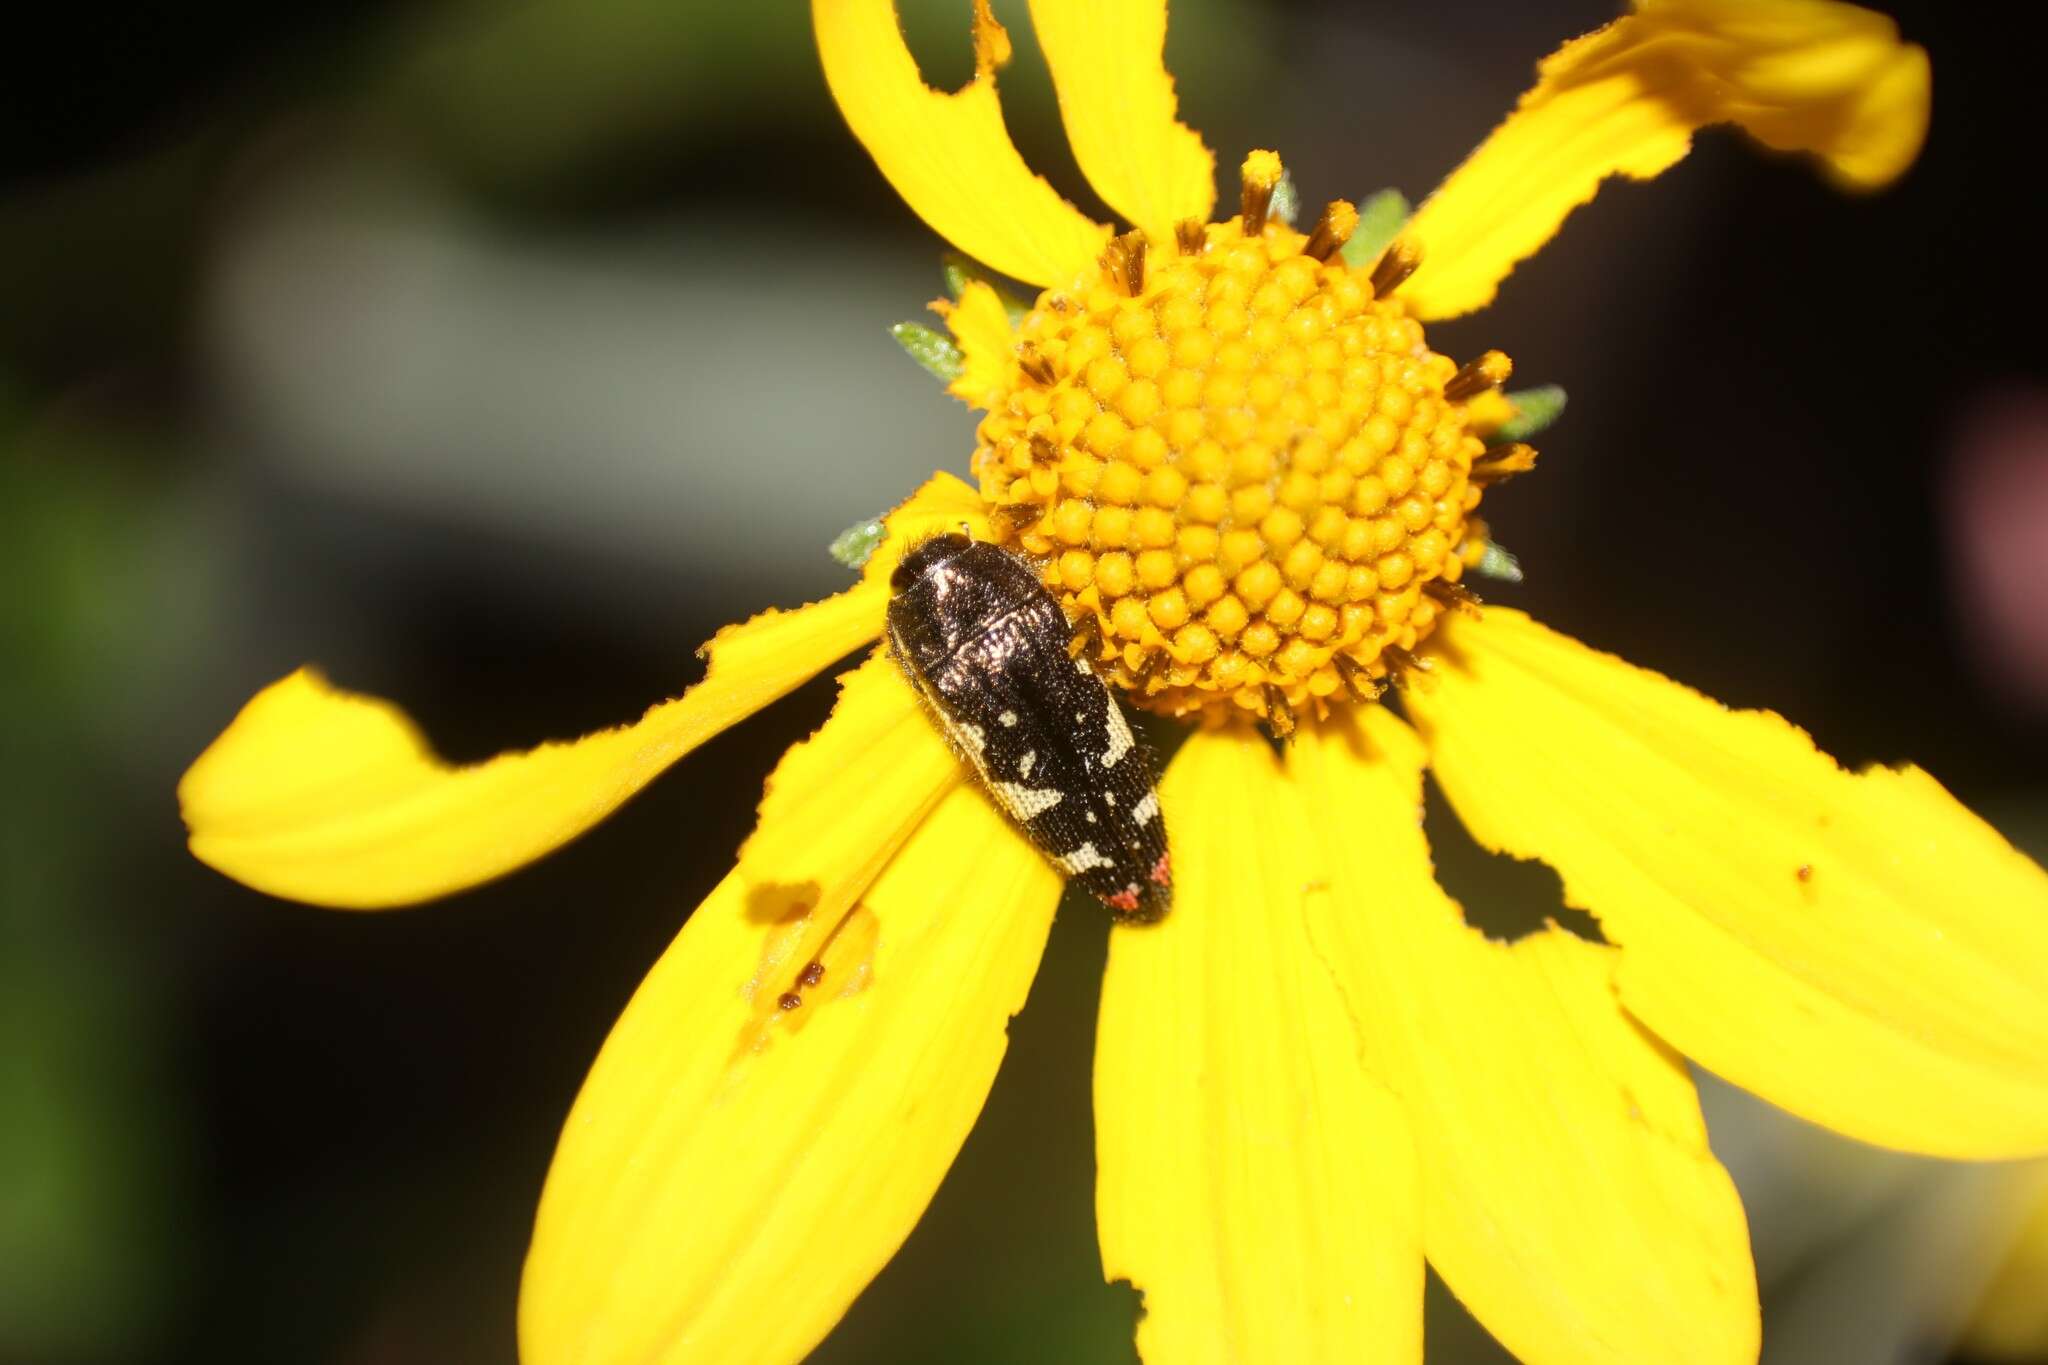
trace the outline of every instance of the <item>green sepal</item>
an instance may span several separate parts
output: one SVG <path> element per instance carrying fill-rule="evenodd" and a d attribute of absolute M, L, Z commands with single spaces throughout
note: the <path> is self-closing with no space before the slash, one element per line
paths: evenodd
<path fill-rule="evenodd" d="M 1300 196 L 1290 171 L 1283 169 L 1282 174 L 1274 189 L 1269 202 L 1268 213 L 1270 218 L 1292 226 L 1296 223 L 1300 208 Z"/>
<path fill-rule="evenodd" d="M 889 327 L 890 334 L 911 358 L 936 378 L 948 383 L 958 378 L 964 370 L 964 357 L 950 337 L 924 325 L 912 322 L 902 322 Z"/>
<path fill-rule="evenodd" d="M 1509 583 L 1521 583 L 1525 578 L 1517 556 L 1496 542 L 1488 541 L 1485 546 L 1480 559 L 1470 567 L 1470 572 L 1481 577 Z"/>
<path fill-rule="evenodd" d="M 956 253 L 950 253 L 944 258 L 943 269 L 944 286 L 948 296 L 957 303 L 969 282 L 978 281 L 992 288 L 1003 306 L 1011 324 L 1014 328 L 1029 310 L 1029 305 L 1018 299 L 994 280 L 983 268 L 968 258 Z"/>
<path fill-rule="evenodd" d="M 1411 204 L 1397 189 L 1388 188 L 1371 195 L 1358 206 L 1359 224 L 1340 252 L 1347 265 L 1360 268 L 1370 266 L 1406 225 L 1411 213 Z"/>
<path fill-rule="evenodd" d="M 861 570 L 887 535 L 887 529 L 881 518 L 870 518 L 850 526 L 831 541 L 828 550 L 833 559 L 848 569 Z"/>
<path fill-rule="evenodd" d="M 1546 429 L 1561 417 L 1566 407 L 1566 393 L 1562 386 L 1552 384 L 1508 393 L 1504 395 L 1514 407 L 1514 416 L 1486 438 L 1489 444 L 1524 441 Z"/>

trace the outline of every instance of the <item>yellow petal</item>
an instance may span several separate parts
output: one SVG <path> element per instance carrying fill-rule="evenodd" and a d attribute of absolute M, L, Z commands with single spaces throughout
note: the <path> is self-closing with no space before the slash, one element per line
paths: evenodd
<path fill-rule="evenodd" d="M 1308 936 L 1304 910 L 1318 883 L 1298 802 L 1262 741 L 1237 730 L 1191 737 L 1170 768 L 1162 793 L 1175 851 L 1175 906 L 1160 924 L 1113 931 L 1096 1057 L 1098 1220 L 1106 1275 L 1132 1281 L 1145 1295 L 1137 1346 L 1148 1361 L 1420 1361 L 1421 1266 L 1415 1156 L 1400 1110 L 1360 1064 L 1354 1023 Z"/>
<path fill-rule="evenodd" d="M 1090 221 L 1029 170 L 1008 137 L 996 92 L 995 71 L 1009 59 L 1009 40 L 981 0 L 976 0 L 974 27 L 977 74 L 969 84 L 951 95 L 929 88 L 923 80 L 899 30 L 893 0 L 812 0 L 813 21 L 826 78 L 843 116 L 901 197 L 926 223 L 966 253 L 1009 276 L 1038 285 L 1063 282 L 1092 264 L 1104 245 L 1107 229 Z"/>
<path fill-rule="evenodd" d="M 520 1297 L 521 1359 L 529 1365 L 559 1362 L 794 1361 L 816 1344 L 899 1246 L 931 1198 L 983 1104 L 1039 959 L 1061 887 L 1057 875 L 972 788 L 960 787 L 925 821 L 815 958 L 784 955 L 784 940 L 800 932 L 801 911 L 731 875 L 695 912 L 615 1025 L 566 1123 L 543 1194 Z M 815 959 L 825 972 L 806 988 L 804 968 Z M 802 1003 L 783 1009 L 777 1000 L 794 990 Z"/>
<path fill-rule="evenodd" d="M 786 693 L 879 633 L 887 590 L 866 584 L 794 612 L 768 612 L 720 632 L 706 648 L 711 664 L 704 681 L 629 725 L 457 768 L 440 760 L 401 710 L 384 700 L 335 689 L 304 668 L 259 693 L 191 767 L 178 788 L 192 852 L 202 861 L 260 891 L 331 907 L 384 908 L 423 901 L 489 880 L 540 857 L 590 828 L 695 746 Z"/>
<path fill-rule="evenodd" d="M 1562 874 L 1568 901 L 1598 914 L 1607 937 L 1624 949 L 1617 984 L 1627 1008 L 1685 1054 L 1796 1114 L 1875 1144 L 1959 1158 L 2014 1156 L 2048 1151 L 2048 877 L 1917 768 L 1848 774 L 1775 714 L 1729 711 L 1696 693 L 1542 628 L 1519 613 L 1489 607 L 1482 619 L 1449 622 L 1435 686 L 1417 689 L 1409 700 L 1439 778 L 1466 825 L 1488 847 L 1549 862 Z"/>
<path fill-rule="evenodd" d="M 1312 904 L 1315 935 L 1360 1017 L 1368 1061 L 1396 1092 L 1407 1112 L 1423 1171 L 1426 1252 L 1448 1285 L 1517 1358 L 1529 1362 L 1753 1362 L 1758 1348 L 1758 1305 L 1744 1217 L 1733 1184 L 1710 1151 L 1694 1088 L 1681 1060 L 1624 1014 L 1611 989 L 1616 952 L 1553 928 L 1508 946 L 1472 931 L 1435 883 L 1420 826 L 1422 747 L 1402 723 L 1378 708 L 1295 736 L 1289 764 L 1310 809 L 1342 820 L 1324 819 L 1334 895 Z"/>
<path fill-rule="evenodd" d="M 975 408 L 991 409 L 1008 389 L 1016 339 L 1007 310 L 996 290 L 984 281 L 970 280 L 964 285 L 959 299 L 939 309 L 963 357 L 963 372 L 949 386 L 947 391 Z"/>
<path fill-rule="evenodd" d="M 1173 242 L 1175 224 L 1185 217 L 1207 222 L 1215 197 L 1214 158 L 1197 133 L 1177 121 L 1177 98 L 1163 59 L 1167 17 L 1165 0 L 1031 0 L 1032 22 L 1051 70 L 1067 134 L 1078 163 L 1094 189 L 1123 218 L 1145 231 L 1155 244 Z"/>
<path fill-rule="evenodd" d="M 2001 1266 L 1967 1320 L 1961 1344 L 1969 1356 L 1989 1361 L 2040 1361 L 2048 1358 L 2048 1163 L 2035 1163 L 2012 1169 L 2006 1176 L 2009 1199 L 2031 1209 Z"/>
<path fill-rule="evenodd" d="M 737 873 L 757 889 L 779 888 L 810 905 L 813 931 L 827 933 L 942 797 L 962 782 L 964 772 L 894 660 L 879 652 L 841 679 L 841 694 L 828 721 L 812 738 L 789 749 L 769 779 L 757 828 L 741 849 Z M 791 952 L 810 949 L 808 942 L 791 944 Z"/>
<path fill-rule="evenodd" d="M 1486 389 L 1464 401 L 1467 429 L 1484 438 L 1491 438 L 1493 434 L 1517 416 L 1515 403 L 1498 389 Z"/>
<path fill-rule="evenodd" d="M 1546 243 L 1573 209 L 1589 201 L 1608 175 L 1652 179 L 1684 157 L 1699 128 L 1732 121 L 1772 149 L 1816 153 L 1837 182 L 1853 189 L 1878 187 L 1902 173 L 1919 151 L 1928 119 L 1930 75 L 1925 50 L 1899 41 L 1896 25 L 1886 16 L 1830 0 L 1638 0 L 1638 12 L 1566 45 L 1538 66 L 1539 80 L 1511 114 L 1421 207 L 1406 232 L 1424 246 L 1424 263 L 1401 292 L 1423 319 L 1453 317 L 1486 304 L 1515 265 Z"/>
<path fill-rule="evenodd" d="M 387 701 L 333 689 L 313 671 L 300 670 L 257 695 L 188 770 L 178 792 L 194 855 L 228 875 L 271 894 L 343 908 L 383 908 L 419 902 L 489 880 L 549 852 L 594 825 L 690 749 L 786 693 L 880 633 L 890 571 L 905 549 L 939 529 L 986 530 L 978 495 L 960 480 L 941 473 L 888 516 L 889 536 L 870 561 L 861 586 L 795 612 L 768 612 L 720 632 L 704 650 L 711 664 L 703 681 L 676 700 L 657 705 L 634 724 L 458 768 L 440 761 L 404 714 Z"/>

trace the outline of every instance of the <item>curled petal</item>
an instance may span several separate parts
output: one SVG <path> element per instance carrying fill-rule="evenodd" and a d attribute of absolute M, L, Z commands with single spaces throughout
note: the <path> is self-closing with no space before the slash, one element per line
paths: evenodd
<path fill-rule="evenodd" d="M 1197 133 L 1179 122 L 1173 82 L 1162 61 L 1167 19 L 1166 0 L 1031 0 L 1032 23 L 1051 70 L 1068 138 L 1082 171 L 1104 201 L 1158 244 L 1172 242 L 1176 223 L 1185 218 L 1207 221 L 1215 201 L 1214 158 Z"/>
<path fill-rule="evenodd" d="M 302 669 L 259 693 L 187 771 L 178 792 L 194 856 L 237 880 L 271 894 L 339 908 L 386 908 L 424 901 L 493 879 L 549 852 L 589 829 L 691 749 L 796 687 L 880 632 L 886 590 L 866 584 L 796 611 L 767 613 L 721 632 L 706 648 L 711 664 L 705 680 L 676 699 L 656 706 L 633 724 L 460 767 L 442 762 L 408 718 L 388 701 L 335 689 L 311 669 Z"/>
<path fill-rule="evenodd" d="M 1468 926 L 1435 882 L 1420 825 L 1422 748 L 1411 732 L 1385 710 L 1374 709 L 1296 733 L 1289 766 L 1312 810 L 1344 812 L 1342 827 L 1325 827 L 1333 895 L 1311 904 L 1315 935 L 1360 1017 L 1368 1062 L 1401 1098 L 1423 1169 L 1425 1249 L 1447 1284 L 1517 1358 L 1529 1362 L 1753 1362 L 1759 1343 L 1759 1309 L 1743 1213 L 1732 1181 L 1711 1153 L 1692 1082 L 1681 1059 L 1630 1020 L 1613 994 L 1616 951 L 1552 928 L 1512 944 L 1489 941 Z"/>
<path fill-rule="evenodd" d="M 1568 44 L 1539 65 L 1539 80 L 1515 110 L 1421 207 L 1406 232 L 1424 246 L 1424 263 L 1401 292 L 1423 319 L 1452 317 L 1485 305 L 1515 266 L 1547 242 L 1572 210 L 1591 200 L 1607 176 L 1651 179 L 1685 157 L 1696 129 L 1732 122 L 1772 149 L 1814 153 L 1837 183 L 1856 189 L 1876 188 L 1901 174 L 1919 151 L 1928 121 L 1931 70 L 1924 49 L 1900 41 L 1895 23 L 1884 15 L 1831 0 L 1638 0 L 1637 12 Z"/>
<path fill-rule="evenodd" d="M 710 659 L 706 678 L 679 698 L 656 706 L 632 724 L 458 768 L 441 761 L 402 711 L 384 700 L 337 690 L 304 668 L 258 694 L 188 770 L 178 790 L 194 856 L 251 887 L 281 896 L 342 908 L 385 908 L 424 901 L 490 880 L 550 852 L 594 825 L 695 746 L 792 690 L 880 633 L 890 571 L 907 546 L 939 529 L 985 526 L 974 490 L 948 475 L 938 475 L 887 518 L 889 533 L 860 586 L 794 612 L 771 611 L 720 632 L 702 651 Z"/>
<path fill-rule="evenodd" d="M 824 726 L 808 740 L 789 749 L 769 779 L 757 828 L 740 850 L 737 874 L 758 889 L 779 889 L 802 899 L 813 908 L 808 930 L 814 936 L 826 934 L 942 798 L 960 783 L 965 770 L 947 747 L 894 660 L 878 652 L 841 680 L 841 696 Z M 810 941 L 792 941 L 789 952 L 807 951 Z"/>
<path fill-rule="evenodd" d="M 1042 950 L 1061 885 L 1056 875 L 972 788 L 959 788 L 937 808 L 814 953 L 784 952 L 810 910 L 730 875 L 699 908 L 638 990 L 604 1046 L 565 1125 L 541 1201 L 520 1295 L 520 1354 L 527 1365 L 574 1362 L 795 1361 L 818 1342 L 894 1252 L 925 1208 L 982 1107 Z"/>
<path fill-rule="evenodd" d="M 1847 773 L 1775 714 L 1728 710 L 1692 691 L 1545 629 L 1519 613 L 1489 607 L 1482 618 L 1447 622 L 1435 687 L 1415 690 L 1409 704 L 1444 789 L 1473 835 L 1489 847 L 1556 867 L 1570 903 L 1593 912 L 1622 952 L 1616 985 L 1628 1010 L 1686 1055 L 1794 1113 L 1871 1143 L 1950 1157 L 2005 1157 L 2048 1152 L 2048 877 L 1918 768 Z"/>
<path fill-rule="evenodd" d="M 974 27 L 977 74 L 967 86 L 949 95 L 926 86 L 899 29 L 893 0 L 812 0 L 812 15 L 825 75 L 842 114 L 892 186 L 925 222 L 963 251 L 1006 275 L 1039 286 L 1065 280 L 1089 266 L 1101 250 L 1108 230 L 1090 221 L 1027 168 L 1007 134 L 996 92 L 995 72 L 1009 57 L 1009 37 L 988 11 L 986 0 L 976 0 Z"/>
<path fill-rule="evenodd" d="M 1304 912 L 1320 881 L 1298 801 L 1262 741 L 1243 732 L 1207 732 L 1190 738 L 1171 767 L 1161 792 L 1176 853 L 1175 906 L 1163 922 L 1113 931 L 1096 1049 L 1098 1220 L 1105 1272 L 1144 1291 L 1137 1346 L 1148 1361 L 1420 1361 L 1422 1271 L 1415 1154 L 1400 1110 L 1360 1063 L 1357 1030 L 1328 968 L 1311 944 Z"/>

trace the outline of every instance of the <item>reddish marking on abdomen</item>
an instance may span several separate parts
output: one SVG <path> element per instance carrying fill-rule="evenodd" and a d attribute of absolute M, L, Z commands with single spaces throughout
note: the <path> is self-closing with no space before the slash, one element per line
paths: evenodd
<path fill-rule="evenodd" d="M 1139 904 L 1139 898 L 1135 887 L 1126 887 L 1124 890 L 1103 898 L 1107 905 L 1128 913 L 1135 912 Z"/>
<path fill-rule="evenodd" d="M 1158 885 L 1165 886 L 1170 885 L 1171 880 L 1170 863 L 1170 854 L 1162 854 L 1161 858 L 1156 862 L 1149 875 L 1151 881 Z"/>

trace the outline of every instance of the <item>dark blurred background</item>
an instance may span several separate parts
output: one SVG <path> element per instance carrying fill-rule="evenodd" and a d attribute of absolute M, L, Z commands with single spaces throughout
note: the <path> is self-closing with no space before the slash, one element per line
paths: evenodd
<path fill-rule="evenodd" d="M 402 703 L 459 760 L 625 720 L 698 676 L 693 650 L 722 622 L 830 592 L 844 577 L 823 546 L 938 467 L 964 472 L 973 424 L 883 333 L 938 292 L 941 244 L 896 200 L 835 115 L 812 56 L 806 7 L 643 0 L 49 8 L 10 44 L 0 222 L 0 1361 L 510 1361 L 518 1265 L 557 1127 L 616 1011 L 743 838 L 767 767 L 826 713 L 825 681 L 706 747 L 580 843 L 500 883 L 415 912 L 349 916 L 265 899 L 187 857 L 172 792 L 178 775 L 252 691 L 304 661 Z M 1934 131 L 1918 167 L 1889 194 L 1857 201 L 1719 131 L 1658 184 L 1611 188 L 1479 316 L 1432 331 L 1452 356 L 1503 347 L 1525 381 L 1566 385 L 1572 409 L 1544 440 L 1544 468 L 1486 505 L 1529 578 L 1489 595 L 1734 703 L 1778 708 L 1847 762 L 1916 759 L 2038 857 L 2048 835 L 2048 375 L 2042 351 L 2036 45 L 1967 5 L 1891 6 L 1935 60 Z M 1088 1061 L 1106 921 L 1078 904 L 1064 914 L 989 1110 L 927 1219 L 819 1360 L 1126 1361 L 1135 1295 L 1101 1283 L 1092 1230 Z M 1251 145 L 1281 148 L 1308 202 L 1396 186 L 1419 198 L 1511 105 L 1539 56 L 1613 15 L 1609 3 L 1176 3 L 1168 53 L 1187 117 L 1231 167 Z M 2016 1227 L 2030 1173 L 1909 1161 L 1840 1142 L 1703 1079 L 1716 1148 L 1744 1185 L 1766 1297 L 1767 1360 L 1969 1359 L 1961 1323 Z M 1030 161 L 1087 207 L 1020 4 L 998 6 L 1020 48 L 1004 87 L 1012 129 Z M 1479 854 L 1442 815 L 1430 821 L 1449 886 L 1476 909 L 1533 922 L 1555 906 L 1556 878 Z M 967 76 L 966 0 L 904 5 L 913 45 L 938 83 Z M 1433 1289 L 1431 1359 L 1498 1360 L 1483 1334 Z"/>

